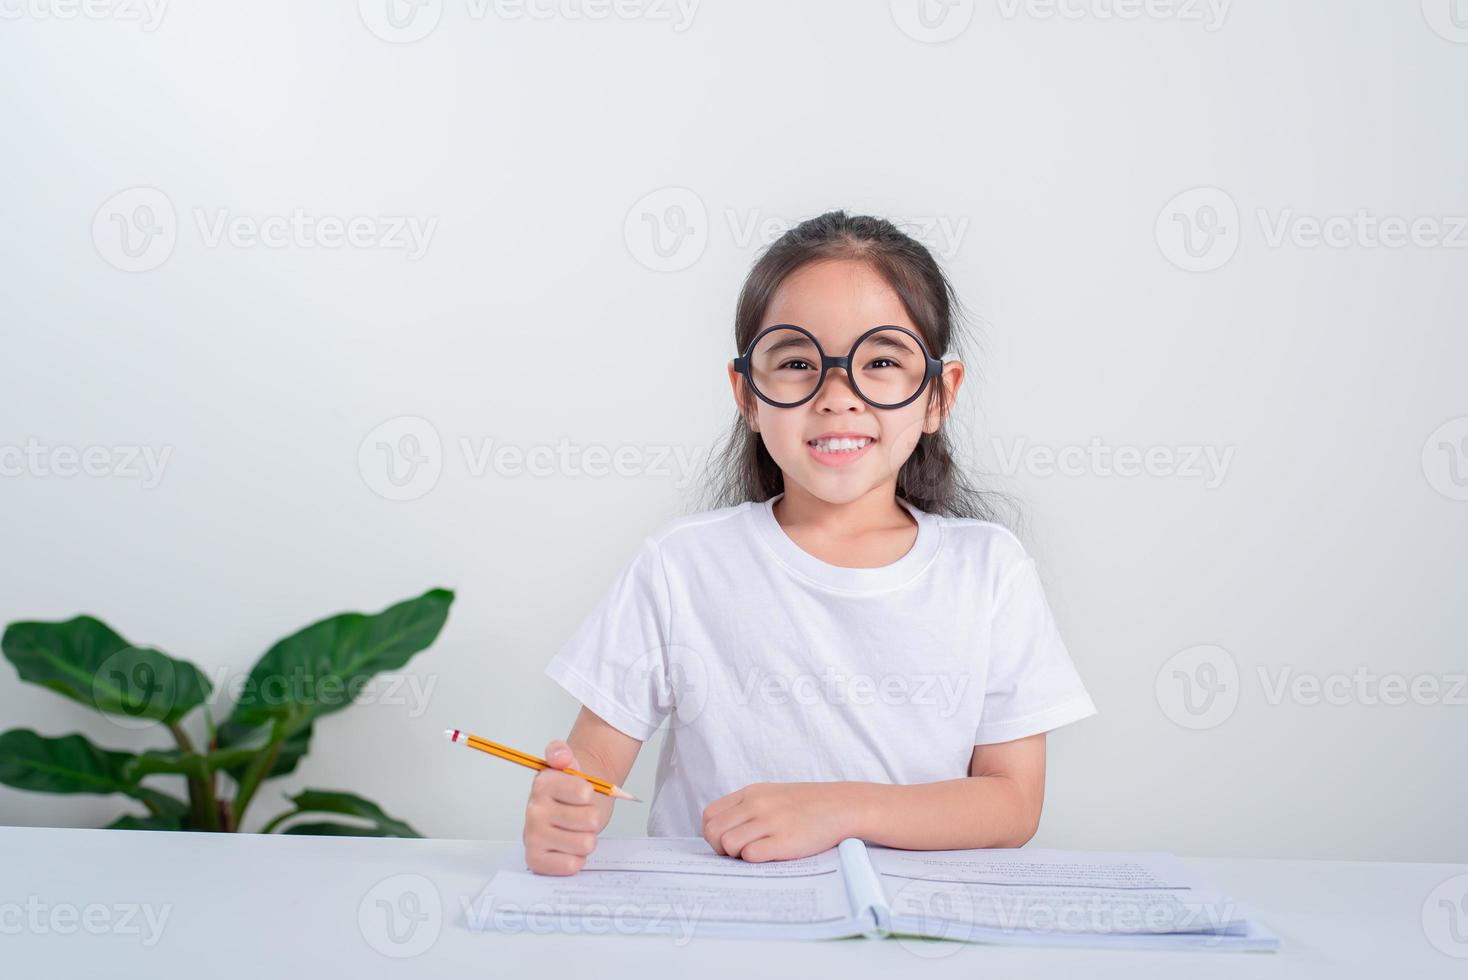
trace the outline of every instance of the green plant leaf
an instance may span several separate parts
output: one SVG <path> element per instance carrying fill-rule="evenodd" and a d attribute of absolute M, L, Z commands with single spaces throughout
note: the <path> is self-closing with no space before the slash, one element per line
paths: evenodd
<path fill-rule="evenodd" d="M 297 824 L 283 833 L 334 833 L 334 831 L 296 829 L 300 827 L 325 827 L 346 826 L 367 836 L 417 838 L 422 836 L 406 822 L 388 815 L 376 804 L 357 795 L 341 791 L 307 789 L 289 798 L 296 808 L 272 820 L 263 830 L 267 833 L 284 821 L 308 814 L 333 814 L 353 817 L 366 821 L 369 827 L 359 828 L 354 825 L 327 824 Z"/>
<path fill-rule="evenodd" d="M 63 794 L 80 793 L 113 794 L 122 792 L 131 795 L 136 788 L 135 782 L 128 777 L 127 769 L 136 757 L 129 753 L 99 749 L 80 734 L 48 739 L 29 729 L 14 729 L 0 735 L 0 783 L 25 790 Z"/>
<path fill-rule="evenodd" d="M 106 794 L 120 793 L 166 809 L 172 803 L 182 804 L 165 794 L 140 786 L 129 772 L 137 757 L 129 753 L 104 750 L 93 745 L 82 735 L 76 734 L 49 739 L 27 729 L 14 729 L 0 735 L 0 783 L 25 790 L 63 794 L 81 793 Z"/>
<path fill-rule="evenodd" d="M 88 615 L 61 622 L 19 622 L 9 625 L 0 640 L 4 655 L 14 664 L 22 680 L 41 685 L 73 700 L 106 713 L 174 723 L 203 701 L 210 691 L 209 679 L 191 663 L 173 658 L 157 650 L 133 646 L 104 623 Z"/>
<path fill-rule="evenodd" d="M 181 831 L 186 829 L 181 818 L 174 816 L 129 816 L 122 817 L 108 825 L 105 829 L 174 831 Z"/>
<path fill-rule="evenodd" d="M 135 792 L 128 794 L 148 805 L 157 818 L 175 818 L 183 823 L 190 809 L 188 802 L 159 791 L 136 785 Z"/>
<path fill-rule="evenodd" d="M 230 748 L 203 754 L 183 753 L 176 750 L 150 750 L 137 757 L 129 770 L 129 774 L 138 778 L 155 774 L 192 775 L 230 769 L 247 763 L 258 750 L 249 748 Z"/>
<path fill-rule="evenodd" d="M 241 726 L 261 727 L 278 718 L 284 719 L 291 735 L 319 718 L 350 705 L 372 677 L 383 670 L 395 670 L 434 641 L 445 622 L 455 594 L 445 589 L 434 589 L 417 598 L 401 602 L 377 614 L 347 613 L 329 617 L 277 642 L 253 667 L 229 721 Z"/>
<path fill-rule="evenodd" d="M 232 759 L 237 757 L 239 761 L 229 761 L 222 767 L 238 783 L 252 756 L 266 748 L 270 733 L 270 726 L 256 727 L 227 721 L 218 731 L 219 750 L 212 754 Z M 294 770 L 309 749 L 313 728 L 308 725 L 290 734 L 282 745 L 281 751 L 270 771 L 263 777 L 267 779 L 288 774 Z"/>
<path fill-rule="evenodd" d="M 381 837 L 392 836 L 377 828 L 352 825 L 327 821 L 296 824 L 281 832 L 287 835 Z"/>

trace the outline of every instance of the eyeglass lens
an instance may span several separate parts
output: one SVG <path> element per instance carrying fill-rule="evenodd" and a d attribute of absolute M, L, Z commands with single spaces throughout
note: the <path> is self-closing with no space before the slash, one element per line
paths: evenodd
<path fill-rule="evenodd" d="M 860 395 L 877 404 L 893 405 L 911 398 L 922 384 L 926 368 L 925 354 L 909 335 L 899 330 L 885 329 L 874 332 L 863 340 L 852 355 L 850 380 Z M 797 330 L 781 327 L 764 334 L 751 353 L 750 368 L 754 387 L 772 401 L 784 403 L 798 402 L 812 393 L 820 383 L 821 351 L 809 336 Z"/>

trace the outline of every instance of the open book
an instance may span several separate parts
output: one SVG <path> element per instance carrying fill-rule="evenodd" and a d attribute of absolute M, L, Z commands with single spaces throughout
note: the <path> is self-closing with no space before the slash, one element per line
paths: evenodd
<path fill-rule="evenodd" d="M 697 936 L 808 939 L 894 936 L 996 943 L 1180 949 L 1273 950 L 1279 940 L 1246 917 L 1236 902 L 1195 880 L 1177 858 L 1165 853 L 1081 852 L 1035 849 L 912 851 L 879 847 L 851 837 L 829 851 L 803 859 L 754 863 L 716 854 L 703 838 L 605 838 L 575 876 L 533 874 L 525 866 L 523 845 L 516 848 L 468 911 L 469 926 L 474 930 L 652 934 L 687 940 Z"/>

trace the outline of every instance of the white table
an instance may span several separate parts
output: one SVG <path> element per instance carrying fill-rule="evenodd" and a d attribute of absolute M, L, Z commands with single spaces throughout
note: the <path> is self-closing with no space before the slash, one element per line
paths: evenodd
<path fill-rule="evenodd" d="M 1468 881 L 1468 865 L 1200 859 L 1187 862 L 1201 876 L 1255 909 L 1284 942 L 1279 953 L 1095 951 L 858 939 L 824 942 L 776 942 L 628 935 L 477 934 L 466 926 L 462 904 L 476 897 L 507 847 L 502 841 L 392 840 L 55 829 L 0 828 L 0 973 L 9 978 L 248 978 L 437 976 L 454 978 L 587 977 L 769 978 L 794 975 L 813 980 L 915 976 L 1145 978 L 1371 978 L 1375 980 L 1468 977 L 1468 917 L 1452 932 L 1439 899 Z"/>

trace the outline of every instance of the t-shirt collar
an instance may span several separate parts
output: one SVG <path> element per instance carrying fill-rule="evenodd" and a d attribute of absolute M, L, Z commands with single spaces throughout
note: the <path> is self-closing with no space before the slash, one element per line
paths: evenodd
<path fill-rule="evenodd" d="M 895 499 L 914 517 L 918 525 L 916 539 L 907 553 L 888 565 L 871 568 L 850 568 L 830 564 L 806 552 L 788 536 L 773 514 L 773 505 L 784 496 L 783 492 L 767 500 L 748 504 L 758 537 L 786 567 L 798 575 L 830 589 L 846 592 L 876 592 L 890 590 L 909 583 L 927 568 L 938 550 L 941 527 L 935 515 L 919 509 L 901 497 Z"/>

